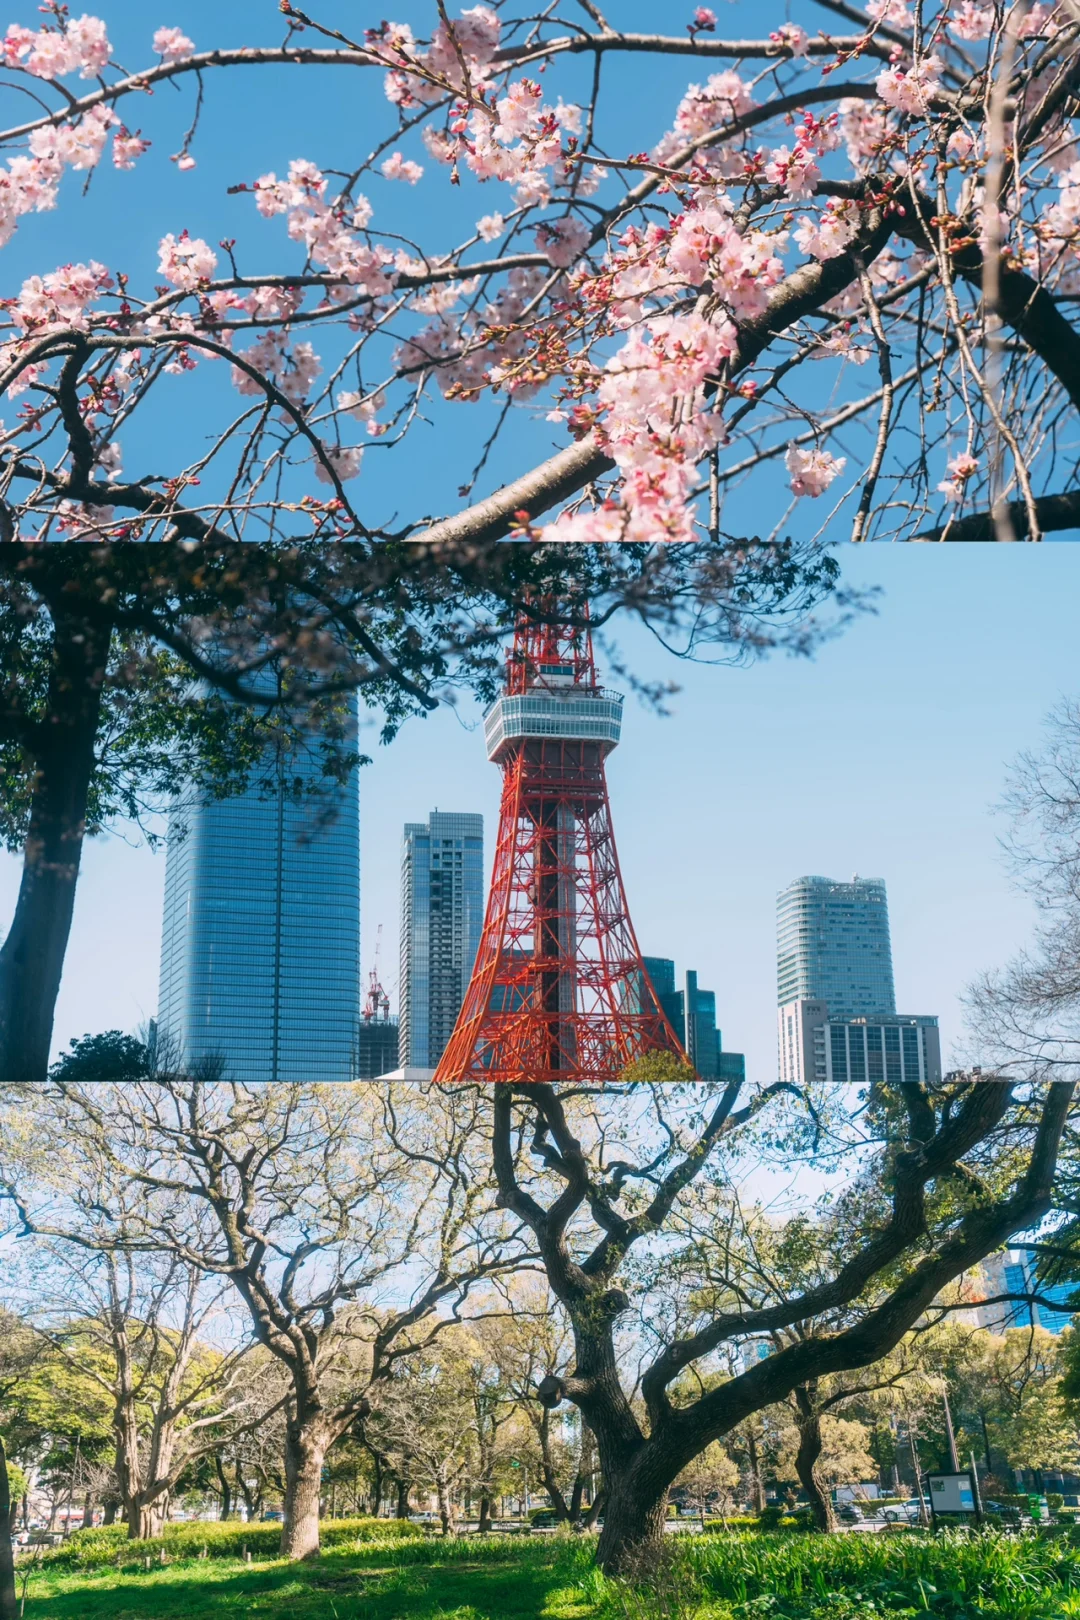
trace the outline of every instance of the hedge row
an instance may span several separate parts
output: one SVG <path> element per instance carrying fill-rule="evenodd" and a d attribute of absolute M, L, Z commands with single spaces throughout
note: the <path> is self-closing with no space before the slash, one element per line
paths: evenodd
<path fill-rule="evenodd" d="M 85 1568 L 153 1559 L 178 1560 L 205 1556 L 216 1558 L 243 1558 L 245 1548 L 257 1559 L 272 1559 L 280 1553 L 281 1523 L 250 1523 L 221 1521 L 168 1524 L 162 1537 L 151 1540 L 128 1540 L 123 1524 L 76 1531 L 67 1542 L 45 1554 L 44 1562 L 70 1567 Z M 320 1543 L 325 1549 L 383 1542 L 421 1539 L 423 1528 L 406 1520 L 360 1518 L 343 1520 L 323 1520 L 320 1526 Z"/>

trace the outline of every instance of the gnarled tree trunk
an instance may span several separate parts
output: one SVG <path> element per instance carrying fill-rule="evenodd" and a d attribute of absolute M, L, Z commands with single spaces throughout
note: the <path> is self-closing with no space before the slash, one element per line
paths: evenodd
<path fill-rule="evenodd" d="M 668 1486 L 639 1476 L 639 1471 L 631 1468 L 621 1476 L 605 1475 L 609 1480 L 603 1511 L 604 1520 L 597 1547 L 597 1562 L 604 1572 L 611 1575 L 640 1572 L 663 1545 L 668 1498 Z"/>
<path fill-rule="evenodd" d="M 829 1491 L 821 1479 L 819 1469 L 823 1443 L 820 1411 L 814 1409 L 812 1393 L 801 1386 L 794 1391 L 798 1413 L 799 1443 L 795 1460 L 796 1473 L 809 1498 L 814 1524 L 819 1531 L 830 1533 L 835 1531 L 837 1522 Z"/>

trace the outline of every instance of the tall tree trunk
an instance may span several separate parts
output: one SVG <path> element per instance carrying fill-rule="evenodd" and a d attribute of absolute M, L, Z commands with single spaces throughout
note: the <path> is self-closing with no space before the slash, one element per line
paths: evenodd
<path fill-rule="evenodd" d="M 93 1526 L 95 1504 L 93 1494 L 89 1492 L 85 1496 L 82 1523 L 82 1528 L 89 1528 Z"/>
<path fill-rule="evenodd" d="M 0 1073 L 7 1082 L 39 1083 L 46 1078 L 55 1007 L 72 920 L 101 707 L 101 696 L 113 625 L 93 622 L 81 614 L 53 606 L 53 654 L 43 717 L 34 750 L 30 813 L 19 892 L 12 924 L 0 950 Z"/>
<path fill-rule="evenodd" d="M 765 1493 L 756 1435 L 751 1427 L 747 1432 L 747 1447 L 750 1478 L 752 1504 L 755 1512 L 759 1515 L 765 1511 Z"/>
<path fill-rule="evenodd" d="M 570 1512 L 559 1484 L 552 1453 L 550 1430 L 550 1409 L 543 1407 L 537 1429 L 541 1455 L 541 1470 L 544 1487 L 558 1523 L 569 1522 Z"/>
<path fill-rule="evenodd" d="M 231 1517 L 233 1502 L 233 1489 L 226 1473 L 219 1453 L 215 1451 L 214 1456 L 215 1471 L 218 1477 L 221 1495 L 221 1520 L 227 1520 Z"/>
<path fill-rule="evenodd" d="M 985 1414 L 981 1409 L 979 1415 L 984 1445 L 984 1452 L 986 1468 L 988 1473 L 993 1473 L 992 1453 Z"/>
<path fill-rule="evenodd" d="M 286 1426 L 284 1519 L 282 1527 L 281 1550 L 283 1557 L 298 1560 L 318 1553 L 320 1542 L 319 1522 L 322 1469 L 329 1440 L 320 1421 L 290 1419 Z"/>
<path fill-rule="evenodd" d="M 113 1494 L 105 1499 L 103 1506 L 103 1525 L 110 1526 L 116 1522 L 119 1504 L 117 1499 Z"/>
<path fill-rule="evenodd" d="M 492 1517 L 491 1513 L 492 1503 L 490 1492 L 485 1486 L 480 1493 L 479 1504 L 478 1532 L 484 1534 L 491 1530 Z"/>
<path fill-rule="evenodd" d="M 0 1620 L 18 1620 L 18 1607 L 16 1595 L 14 1553 L 12 1542 L 12 1533 L 15 1527 L 14 1515 L 15 1505 L 11 1497 L 6 1453 L 3 1440 L 0 1436 Z"/>
<path fill-rule="evenodd" d="M 813 1396 L 801 1386 L 794 1391 L 798 1410 L 799 1442 L 795 1460 L 796 1473 L 809 1498 L 815 1528 L 825 1533 L 835 1532 L 837 1523 L 829 1491 L 820 1478 L 819 1466 L 823 1445 L 820 1412 L 814 1409 Z"/>
<path fill-rule="evenodd" d="M 396 1496 L 395 1517 L 399 1520 L 407 1520 L 409 1516 L 409 1503 L 410 1481 L 399 1478 L 396 1482 Z"/>
<path fill-rule="evenodd" d="M 448 1537 L 454 1534 L 454 1522 L 453 1509 L 448 1482 L 444 1472 L 440 1469 L 436 1478 L 436 1485 L 438 1508 L 443 1536 Z"/>

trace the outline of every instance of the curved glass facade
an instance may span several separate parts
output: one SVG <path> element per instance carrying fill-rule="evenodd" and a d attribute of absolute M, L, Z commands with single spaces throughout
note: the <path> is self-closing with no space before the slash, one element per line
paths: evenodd
<path fill-rule="evenodd" d="M 188 1063 L 220 1054 L 229 1077 L 246 1081 L 343 1081 L 352 1078 L 360 1003 L 358 772 L 353 771 L 345 784 L 322 786 L 314 799 L 292 800 L 272 767 L 235 799 L 202 802 L 189 793 L 171 811 L 167 857 L 158 1021 L 160 1037 Z M 287 775 L 323 781 L 315 753 L 288 757 Z"/>
<path fill-rule="evenodd" d="M 779 894 L 777 904 L 778 1006 L 802 999 L 826 1001 L 832 1018 L 847 1018 L 896 1014 L 886 889 L 883 879 L 858 879 L 842 882 L 818 876 L 799 877 Z"/>

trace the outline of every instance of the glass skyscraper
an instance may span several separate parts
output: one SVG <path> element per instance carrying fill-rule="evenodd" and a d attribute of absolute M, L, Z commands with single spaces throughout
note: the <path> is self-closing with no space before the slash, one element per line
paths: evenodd
<path fill-rule="evenodd" d="M 359 860 L 359 789 L 356 769 L 344 784 L 325 783 L 315 750 L 267 761 L 241 795 L 216 802 L 185 793 L 173 806 L 169 822 L 158 1016 L 159 1044 L 188 1063 L 220 1055 L 228 1077 L 244 1081 L 344 1081 L 353 1078 L 360 1003 Z M 286 783 L 319 783 L 314 797 L 294 799 Z"/>
<path fill-rule="evenodd" d="M 896 1010 L 885 881 L 856 878 L 844 883 L 816 875 L 797 879 L 779 894 L 777 905 L 778 938 L 777 943 L 778 1003 L 781 1007 L 802 998 L 827 1002 L 831 1017 L 842 1019 L 895 1014 Z"/>
<path fill-rule="evenodd" d="M 742 1054 L 723 1051 L 722 1034 L 716 1023 L 716 992 L 699 989 L 697 972 L 689 969 L 685 975 L 685 990 L 676 990 L 675 962 L 671 959 L 643 956 L 642 962 L 662 1008 L 698 1075 L 704 1078 L 741 1079 L 745 1077 L 745 1061 Z M 637 991 L 637 1007 L 644 1004 L 642 993 Z M 688 1021 L 686 1008 L 691 1009 Z"/>
<path fill-rule="evenodd" d="M 469 981 L 482 932 L 484 903 L 482 815 L 433 812 L 426 823 L 405 824 L 402 854 L 402 913 L 400 955 L 399 1063 L 403 1069 L 435 1069 L 451 1034 Z"/>

